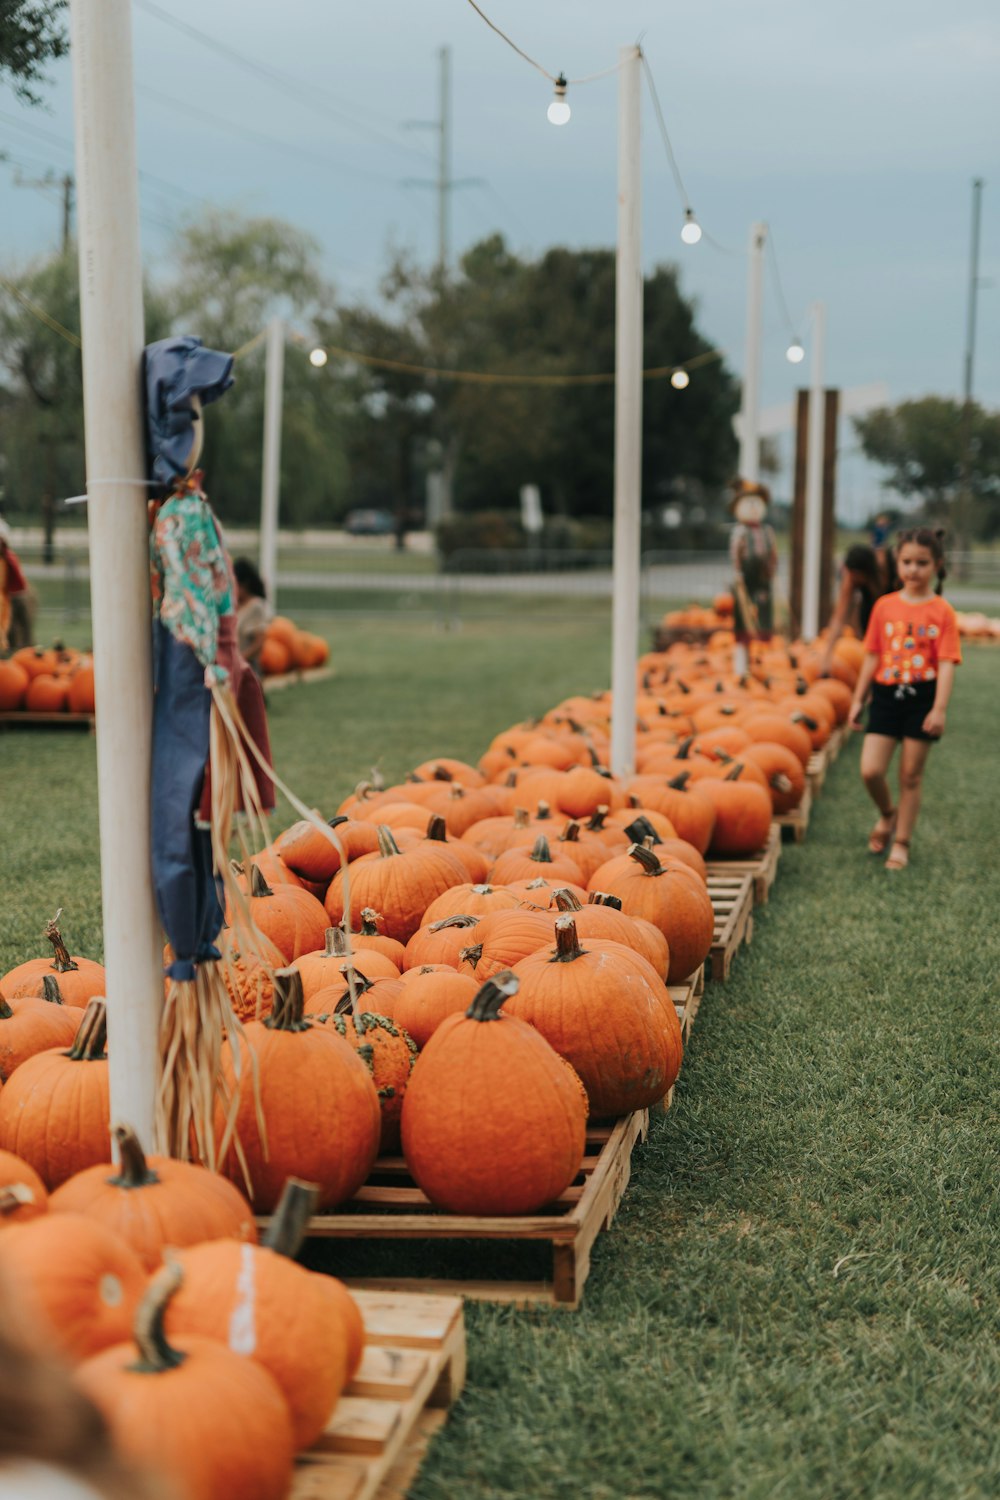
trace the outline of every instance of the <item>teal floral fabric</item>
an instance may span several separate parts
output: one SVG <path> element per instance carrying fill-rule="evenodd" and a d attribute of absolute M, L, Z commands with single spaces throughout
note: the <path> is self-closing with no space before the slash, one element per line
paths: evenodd
<path fill-rule="evenodd" d="M 205 670 L 205 684 L 225 682 L 228 677 L 227 669 L 217 661 L 220 619 L 235 612 L 234 586 L 231 573 L 210 506 L 198 488 L 172 494 L 160 507 L 150 533 L 150 554 L 154 613 L 176 639 L 190 647 Z"/>

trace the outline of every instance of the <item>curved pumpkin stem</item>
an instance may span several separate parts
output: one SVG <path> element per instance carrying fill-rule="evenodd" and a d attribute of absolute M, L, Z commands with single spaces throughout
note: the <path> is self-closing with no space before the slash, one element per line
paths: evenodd
<path fill-rule="evenodd" d="M 64 1005 L 63 997 L 57 980 L 53 974 L 44 974 L 42 981 L 42 997 L 44 1001 L 58 1005 Z"/>
<path fill-rule="evenodd" d="M 648 848 L 641 844 L 632 843 L 626 853 L 639 863 L 644 873 L 651 876 L 656 876 L 667 873 L 655 854 Z"/>
<path fill-rule="evenodd" d="M 479 943 L 460 950 L 459 958 L 461 962 L 468 962 L 474 970 L 482 955 L 484 945 Z"/>
<path fill-rule="evenodd" d="M 460 928 L 473 927 L 478 924 L 481 919 L 479 917 L 466 914 L 456 914 L 431 924 L 428 930 L 434 932 L 449 928 Z"/>
<path fill-rule="evenodd" d="M 79 969 L 77 964 L 70 955 L 62 937 L 58 924 L 63 909 L 59 908 L 53 918 L 47 922 L 44 931 L 44 936 L 51 942 L 54 952 L 54 958 L 51 967 L 58 972 L 67 972 Z"/>
<path fill-rule="evenodd" d="M 379 824 L 377 830 L 379 852 L 382 857 L 389 857 L 402 854 L 391 831 L 387 826 Z"/>
<path fill-rule="evenodd" d="M 106 1059 L 107 1028 L 106 1004 L 103 999 L 94 998 L 89 1002 L 75 1039 L 65 1055 L 74 1061 L 90 1061 Z"/>
<path fill-rule="evenodd" d="M 601 804 L 593 812 L 587 824 L 587 831 L 600 832 L 604 826 L 604 824 L 609 812 L 609 806 L 605 804 Z"/>
<path fill-rule="evenodd" d="M 5 1020 L 11 1019 L 14 1015 L 14 1012 L 4 997 L 0 994 L 0 1019 Z"/>
<path fill-rule="evenodd" d="M 786 795 L 792 791 L 793 787 L 792 781 L 784 772 L 778 771 L 770 778 L 770 784 L 780 795 Z"/>
<path fill-rule="evenodd" d="M 373 982 L 366 976 L 359 973 L 349 962 L 340 966 L 347 988 L 334 1007 L 333 1015 L 351 1014 L 356 1021 L 360 1013 L 360 997 L 367 993 L 373 986 Z"/>
<path fill-rule="evenodd" d="M 791 715 L 792 722 L 801 724 L 811 732 L 815 732 L 819 727 L 818 721 L 813 717 L 801 711 L 797 711 Z"/>
<path fill-rule="evenodd" d="M 575 921 L 572 915 L 565 915 L 558 918 L 555 923 L 556 951 L 550 962 L 557 963 L 572 962 L 583 956 L 584 952 L 580 944 Z"/>
<path fill-rule="evenodd" d="M 633 842 L 644 843 L 648 839 L 652 839 L 654 843 L 661 842 L 658 832 L 652 823 L 645 816 L 641 815 L 625 828 L 625 832 Z"/>
<path fill-rule="evenodd" d="M 604 892 L 593 892 L 588 895 L 588 905 L 603 906 L 620 911 L 622 910 L 622 902 L 620 898 L 614 895 Z"/>
<path fill-rule="evenodd" d="M 734 762 L 731 768 L 727 773 L 723 780 L 730 782 L 738 780 L 741 775 L 744 768 L 744 764 L 740 762 Z"/>
<path fill-rule="evenodd" d="M 295 1258 L 303 1242 L 319 1196 L 318 1184 L 291 1177 L 286 1180 L 278 1205 L 267 1229 L 260 1242 L 261 1247 L 290 1259 Z"/>
<path fill-rule="evenodd" d="M 503 971 L 484 983 L 473 999 L 465 1014 L 468 1019 L 483 1022 L 501 1019 L 501 1008 L 505 1000 L 516 994 L 519 988 L 519 980 L 509 971 Z"/>
<path fill-rule="evenodd" d="M 158 1174 L 149 1167 L 137 1136 L 132 1128 L 118 1123 L 111 1131 L 119 1150 L 120 1162 L 119 1172 L 108 1179 L 108 1184 L 125 1189 L 134 1189 L 151 1185 L 160 1181 Z"/>
<path fill-rule="evenodd" d="M 36 1203 L 35 1193 L 27 1183 L 12 1183 L 0 1187 L 0 1223 L 8 1215 L 12 1214 L 22 1207 Z"/>
<path fill-rule="evenodd" d="M 690 779 L 690 772 L 684 771 L 673 778 L 668 780 L 667 784 L 670 788 L 683 791 L 687 789 L 687 785 Z"/>
<path fill-rule="evenodd" d="M 582 903 L 573 891 L 567 888 L 559 888 L 552 893 L 552 900 L 560 912 L 575 912 L 583 909 Z"/>
<path fill-rule="evenodd" d="M 362 924 L 359 935 L 368 937 L 381 935 L 377 925 L 382 916 L 372 908 L 367 907 L 361 910 Z"/>
<path fill-rule="evenodd" d="M 691 749 L 695 738 L 692 734 L 681 740 L 675 755 L 675 759 L 689 759 L 691 754 Z"/>
<path fill-rule="evenodd" d="M 428 840 L 445 843 L 449 841 L 445 819 L 440 813 L 433 813 L 429 819 L 426 834 Z"/>
<path fill-rule="evenodd" d="M 250 869 L 250 895 L 256 898 L 273 896 L 273 892 L 257 865 L 252 863 Z"/>
<path fill-rule="evenodd" d="M 304 999 L 300 972 L 292 967 L 275 971 L 273 1004 L 271 1014 L 263 1019 L 263 1023 L 269 1030 L 300 1032 L 310 1029 L 311 1022 L 303 1016 Z"/>
<path fill-rule="evenodd" d="M 183 1283 L 183 1269 L 178 1261 L 168 1261 L 150 1282 L 136 1312 L 133 1336 L 141 1357 L 129 1367 L 133 1372 L 147 1374 L 161 1374 L 182 1364 L 187 1357 L 185 1353 L 172 1347 L 166 1339 L 164 1321 L 167 1305 Z"/>

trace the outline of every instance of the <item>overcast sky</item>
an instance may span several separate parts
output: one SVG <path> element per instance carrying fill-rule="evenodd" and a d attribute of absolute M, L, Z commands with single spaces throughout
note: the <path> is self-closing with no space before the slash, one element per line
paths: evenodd
<path fill-rule="evenodd" d="M 768 221 L 792 321 L 808 339 L 807 306 L 817 298 L 827 304 L 827 383 L 847 388 L 884 380 L 894 400 L 931 393 L 960 395 L 965 337 L 973 176 L 984 177 L 980 295 L 975 386 L 981 401 L 1000 406 L 1000 6 L 996 0 L 839 0 L 674 0 L 482 0 L 485 12 L 548 71 L 577 78 L 615 65 L 619 47 L 642 37 L 690 201 L 707 231 L 731 252 L 679 242 L 682 211 L 647 94 L 643 101 L 643 241 L 645 263 L 678 262 L 684 290 L 698 300 L 700 326 L 740 371 L 744 333 L 747 237 L 753 219 Z M 437 117 L 439 48 L 452 52 L 453 177 L 484 179 L 450 194 L 453 252 L 497 228 L 517 250 L 536 255 L 550 245 L 613 246 L 616 227 L 616 76 L 569 89 L 573 120 L 561 130 L 546 123 L 551 86 L 484 24 L 466 0 L 289 0 L 262 6 L 239 0 L 157 0 L 169 14 L 220 43 L 218 51 L 164 23 L 149 0 L 135 0 L 134 49 L 144 255 L 165 272 L 171 227 L 202 201 L 283 217 L 317 236 L 329 274 L 350 296 L 372 293 L 392 242 L 430 262 L 436 252 L 436 194 L 404 180 L 434 176 L 435 135 L 403 124 Z M 0 91 L 0 242 L 0 270 L 45 252 L 59 241 L 60 209 L 55 199 L 14 180 L 73 169 L 71 65 L 52 68 L 46 111 L 26 109 Z M 764 404 L 788 400 L 796 374 L 783 358 L 787 329 L 770 278 L 765 292 Z M 226 49 L 285 76 L 283 87 L 251 71 Z M 647 350 L 647 363 L 671 363 L 687 351 Z M 867 482 L 846 457 L 844 491 Z"/>

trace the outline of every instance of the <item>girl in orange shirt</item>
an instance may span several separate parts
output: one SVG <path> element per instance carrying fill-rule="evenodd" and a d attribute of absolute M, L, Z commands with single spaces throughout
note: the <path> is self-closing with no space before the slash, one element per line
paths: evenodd
<path fill-rule="evenodd" d="M 861 778 L 880 815 L 868 840 L 869 853 L 880 854 L 891 844 L 886 870 L 899 871 L 908 865 L 910 842 L 920 808 L 922 775 L 931 745 L 944 733 L 947 706 L 961 655 L 955 611 L 940 595 L 945 568 L 942 540 L 944 532 L 922 527 L 899 534 L 895 564 L 903 587 L 875 601 L 865 638 L 866 654 L 854 693 L 849 722 L 852 729 L 861 730 L 861 714 L 871 688 L 868 724 L 861 759 Z M 894 807 L 886 775 L 897 745 L 902 741 L 898 804 Z"/>

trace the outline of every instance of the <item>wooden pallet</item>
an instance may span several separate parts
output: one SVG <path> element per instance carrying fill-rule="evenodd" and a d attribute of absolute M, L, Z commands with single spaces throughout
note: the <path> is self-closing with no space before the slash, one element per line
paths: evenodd
<path fill-rule="evenodd" d="M 780 827 L 782 836 L 785 841 L 803 842 L 809 825 L 812 806 L 812 793 L 807 781 L 804 794 L 798 806 L 790 811 L 775 817 L 775 823 Z"/>
<path fill-rule="evenodd" d="M 708 876 L 733 876 L 750 874 L 753 878 L 754 903 L 759 905 L 768 903 L 770 889 L 776 877 L 781 850 L 781 829 L 772 821 L 767 843 L 754 855 L 744 859 L 726 858 L 717 858 L 707 861 Z"/>
<path fill-rule="evenodd" d="M 95 725 L 95 715 L 87 713 L 60 712 L 48 713 L 21 711 L 0 711 L 0 727 L 39 727 L 60 729 L 71 728 L 93 730 Z"/>
<path fill-rule="evenodd" d="M 294 671 L 267 676 L 262 679 L 262 685 L 265 692 L 283 689 L 294 684 L 315 682 L 330 679 L 335 675 L 334 667 L 328 665 L 320 667 Z"/>
<path fill-rule="evenodd" d="M 705 982 L 705 966 L 701 965 L 698 970 L 681 985 L 672 985 L 668 989 L 681 1025 L 683 1039 L 686 1044 L 690 1036 L 704 992 Z"/>
<path fill-rule="evenodd" d="M 713 943 L 709 953 L 710 977 L 713 982 L 727 981 L 733 961 L 742 943 L 751 943 L 753 933 L 754 877 L 748 873 L 727 875 L 709 874 L 708 887 L 716 917 Z"/>
<path fill-rule="evenodd" d="M 441 1280 L 408 1276 L 350 1279 L 351 1286 L 379 1290 L 416 1290 L 525 1305 L 540 1301 L 566 1308 L 578 1307 L 589 1270 L 591 1248 L 599 1233 L 610 1226 L 629 1180 L 633 1146 L 648 1134 L 649 1112 L 643 1109 L 621 1119 L 588 1124 L 584 1160 L 576 1181 L 547 1209 L 533 1216 L 483 1217 L 450 1214 L 435 1210 L 413 1181 L 402 1156 L 379 1158 L 368 1180 L 350 1204 L 333 1213 L 313 1216 L 307 1232 L 309 1238 L 394 1241 L 407 1240 L 434 1242 L 454 1240 L 549 1242 L 552 1256 L 551 1281 L 513 1281 Z M 269 1222 L 266 1216 L 257 1219 L 262 1228 Z"/>
<path fill-rule="evenodd" d="M 339 1401 L 321 1438 L 298 1457 L 289 1500 L 393 1500 L 406 1494 L 430 1440 L 464 1387 L 466 1352 L 462 1301 L 456 1297 L 360 1291 L 354 1292 L 365 1322 L 366 1346 L 359 1372 Z"/>

